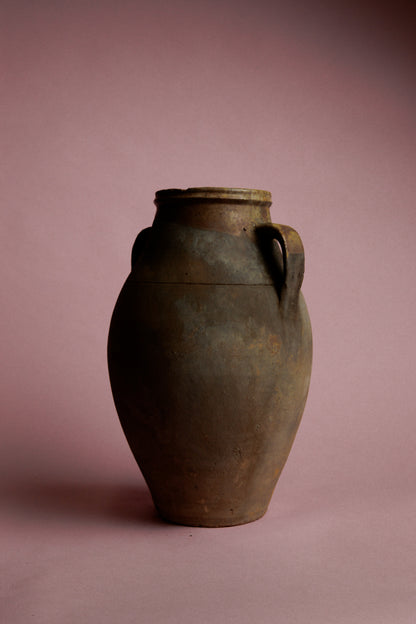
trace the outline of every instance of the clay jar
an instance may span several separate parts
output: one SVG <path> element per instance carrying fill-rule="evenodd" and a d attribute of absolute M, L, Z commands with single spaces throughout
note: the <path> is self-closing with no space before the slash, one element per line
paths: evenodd
<path fill-rule="evenodd" d="M 310 323 L 305 303 L 300 291 L 304 269 L 303 247 L 299 236 L 291 227 L 271 224 L 269 209 L 271 204 L 271 193 L 257 190 L 207 187 L 184 190 L 171 189 L 156 192 L 157 210 L 153 225 L 139 234 L 133 247 L 131 272 L 121 291 L 112 317 L 108 346 L 109 371 L 114 400 L 126 438 L 148 485 L 159 514 L 168 521 L 187 525 L 213 527 L 236 525 L 253 521 L 264 514 L 295 437 L 305 404 L 310 380 L 312 344 Z"/>

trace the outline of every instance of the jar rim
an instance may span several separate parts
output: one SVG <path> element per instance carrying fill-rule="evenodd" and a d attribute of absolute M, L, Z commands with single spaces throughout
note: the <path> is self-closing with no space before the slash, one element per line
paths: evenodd
<path fill-rule="evenodd" d="M 155 197 L 155 203 L 167 200 L 187 200 L 185 199 L 199 200 L 242 201 L 256 204 L 260 203 L 271 204 L 272 196 L 269 191 L 255 189 L 224 187 L 191 187 L 187 189 L 180 189 L 174 188 L 157 190 Z"/>

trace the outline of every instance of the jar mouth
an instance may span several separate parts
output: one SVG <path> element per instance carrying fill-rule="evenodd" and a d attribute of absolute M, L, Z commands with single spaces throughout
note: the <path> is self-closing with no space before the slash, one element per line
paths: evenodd
<path fill-rule="evenodd" d="M 156 191 L 155 200 L 155 204 L 158 205 L 163 202 L 168 201 L 182 201 L 186 200 L 209 201 L 213 200 L 226 203 L 245 202 L 258 205 L 258 204 L 271 205 L 272 196 L 269 191 L 255 189 L 239 188 L 217 187 L 193 187 L 186 189 L 164 189 Z"/>

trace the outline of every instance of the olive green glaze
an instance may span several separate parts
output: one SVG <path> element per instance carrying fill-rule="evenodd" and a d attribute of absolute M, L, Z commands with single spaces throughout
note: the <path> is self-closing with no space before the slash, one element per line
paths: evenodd
<path fill-rule="evenodd" d="M 273 225 L 270 220 L 271 195 L 264 190 L 209 188 L 158 191 L 155 202 L 157 210 L 153 225 L 140 233 L 133 247 L 131 272 L 119 296 L 111 323 L 108 347 L 109 370 L 114 400 L 127 440 L 150 489 L 157 510 L 164 519 L 180 524 L 215 527 L 235 525 L 253 521 L 264 514 L 295 437 L 307 397 L 311 369 L 312 343 L 310 323 L 305 303 L 300 291 L 304 267 L 303 247 L 298 234 L 287 226 Z"/>

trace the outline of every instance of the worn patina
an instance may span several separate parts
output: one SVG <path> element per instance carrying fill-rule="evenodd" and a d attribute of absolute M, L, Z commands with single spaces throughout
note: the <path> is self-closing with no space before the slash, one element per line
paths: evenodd
<path fill-rule="evenodd" d="M 157 192 L 155 202 L 157 209 L 153 225 L 140 233 L 133 247 L 132 270 L 123 287 L 114 311 L 110 329 L 108 348 L 110 378 L 116 406 L 127 440 L 150 489 L 156 507 L 163 519 L 182 524 L 204 526 L 228 526 L 253 521 L 264 514 L 295 437 L 303 411 L 309 386 L 312 350 L 311 328 L 305 303 L 300 291 L 304 269 L 303 247 L 299 236 L 291 227 L 271 224 L 270 216 L 271 194 L 265 191 L 206 187 L 185 190 L 171 189 Z"/>

